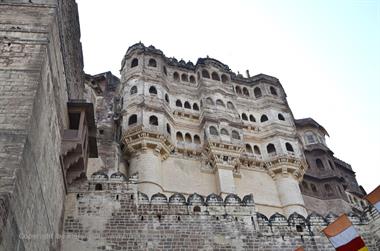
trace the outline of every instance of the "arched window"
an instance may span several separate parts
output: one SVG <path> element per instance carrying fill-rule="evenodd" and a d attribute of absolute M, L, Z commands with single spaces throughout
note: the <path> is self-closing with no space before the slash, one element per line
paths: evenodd
<path fill-rule="evenodd" d="M 181 132 L 177 132 L 176 135 L 176 140 L 179 141 L 183 141 L 183 136 Z"/>
<path fill-rule="evenodd" d="M 239 95 L 243 94 L 242 93 L 241 88 L 238 86 L 235 87 L 235 92 Z"/>
<path fill-rule="evenodd" d="M 265 114 L 261 116 L 260 121 L 260 122 L 264 122 L 268 121 L 268 118 Z"/>
<path fill-rule="evenodd" d="M 254 96 L 257 98 L 261 97 L 262 95 L 261 89 L 259 87 L 255 87 L 257 88 L 254 88 Z"/>
<path fill-rule="evenodd" d="M 294 150 L 292 146 L 288 141 L 285 145 L 286 146 L 286 150 L 290 152 L 294 152 Z"/>
<path fill-rule="evenodd" d="M 250 144 L 246 144 L 246 152 L 251 153 L 253 153 L 252 148 Z"/>
<path fill-rule="evenodd" d="M 304 180 L 302 183 L 302 185 L 307 191 L 309 189 L 308 182 L 307 184 Z"/>
<path fill-rule="evenodd" d="M 166 130 L 168 134 L 171 134 L 171 128 L 169 124 L 166 124 Z"/>
<path fill-rule="evenodd" d="M 234 110 L 234 106 L 232 102 L 228 101 L 227 104 L 227 108 L 232 110 L 233 108 Z"/>
<path fill-rule="evenodd" d="M 278 119 L 282 121 L 286 121 L 285 120 L 284 116 L 280 113 L 278 115 Z"/>
<path fill-rule="evenodd" d="M 217 136 L 218 135 L 218 131 L 217 130 L 214 126 L 210 126 L 209 130 L 211 135 Z"/>
<path fill-rule="evenodd" d="M 128 120 L 128 125 L 132 125 L 137 123 L 137 116 L 138 115 L 134 114 L 130 116 Z"/>
<path fill-rule="evenodd" d="M 178 72 L 174 72 L 173 75 L 173 79 L 177 81 L 179 80 L 179 76 Z"/>
<path fill-rule="evenodd" d="M 315 185 L 313 184 L 311 184 L 311 187 L 312 191 L 316 193 L 317 191 L 317 189 Z"/>
<path fill-rule="evenodd" d="M 150 60 L 149 58 L 148 66 L 153 67 L 157 67 L 157 63 L 155 59 L 151 58 Z"/>
<path fill-rule="evenodd" d="M 185 142 L 188 143 L 192 143 L 192 138 L 190 134 L 188 133 L 186 133 L 185 136 Z"/>
<path fill-rule="evenodd" d="M 167 76 L 167 70 L 165 66 L 163 66 L 163 71 L 166 76 Z"/>
<path fill-rule="evenodd" d="M 153 115 L 149 117 L 149 124 L 152 125 L 158 126 L 158 118 L 155 116 Z"/>
<path fill-rule="evenodd" d="M 221 135 L 227 135 L 228 136 L 229 135 L 228 131 L 224 128 L 222 128 L 221 131 Z"/>
<path fill-rule="evenodd" d="M 131 63 L 131 68 L 133 68 L 137 66 L 138 66 L 138 59 L 136 58 L 134 58 Z"/>
<path fill-rule="evenodd" d="M 219 76 L 216 72 L 212 72 L 212 79 L 215 80 L 220 81 L 220 77 Z"/>
<path fill-rule="evenodd" d="M 267 145 L 267 153 L 269 154 L 273 154 L 271 153 L 275 154 L 276 153 L 276 149 L 274 145 L 271 143 Z"/>
<path fill-rule="evenodd" d="M 189 102 L 187 101 L 185 101 L 184 106 L 186 109 L 191 109 L 191 106 Z"/>
<path fill-rule="evenodd" d="M 152 94 L 157 94 L 157 89 L 153 86 L 152 85 L 149 89 L 149 93 Z"/>
<path fill-rule="evenodd" d="M 193 213 L 194 212 L 196 213 L 201 212 L 201 208 L 199 206 L 195 206 L 193 209 Z"/>
<path fill-rule="evenodd" d="M 324 186 L 326 191 L 329 193 L 332 193 L 332 189 L 330 185 L 329 184 L 325 184 Z"/>
<path fill-rule="evenodd" d="M 194 76 L 192 74 L 189 79 L 190 81 L 190 83 L 195 83 L 196 81 Z"/>
<path fill-rule="evenodd" d="M 209 80 L 210 76 L 210 75 L 208 71 L 206 70 L 202 70 L 202 77 L 204 78 L 208 78 Z"/>
<path fill-rule="evenodd" d="M 323 163 L 321 159 L 316 159 L 316 166 L 320 169 L 324 169 L 324 167 Z"/>
<path fill-rule="evenodd" d="M 261 153 L 260 149 L 256 144 L 254 147 L 254 153 L 258 155 L 261 155 Z"/>
<path fill-rule="evenodd" d="M 102 189 L 102 184 L 99 184 L 99 183 L 95 185 L 95 190 L 97 191 L 101 191 Z"/>
<path fill-rule="evenodd" d="M 133 95 L 137 93 L 138 91 L 137 86 L 132 86 L 130 90 L 130 95 Z"/>
<path fill-rule="evenodd" d="M 275 88 L 271 86 L 270 89 L 271 94 L 277 96 L 278 95 L 276 89 Z"/>
<path fill-rule="evenodd" d="M 176 106 L 178 107 L 182 107 L 182 103 L 178 98 L 176 101 Z"/>
<path fill-rule="evenodd" d="M 226 83 L 228 81 L 228 77 L 224 74 L 222 74 L 221 79 L 223 83 Z"/>
<path fill-rule="evenodd" d="M 183 137 L 181 132 L 177 132 L 176 137 L 177 141 L 183 141 Z"/>
<path fill-rule="evenodd" d="M 216 105 L 225 107 L 225 106 L 222 100 L 218 99 L 217 101 L 216 99 Z"/>
<path fill-rule="evenodd" d="M 251 116 L 250 114 L 249 119 L 251 122 L 256 122 L 256 120 L 254 116 L 252 114 Z"/>
<path fill-rule="evenodd" d="M 165 100 L 168 104 L 170 102 L 169 99 L 169 98 L 168 94 L 165 94 Z"/>
<path fill-rule="evenodd" d="M 243 93 L 245 96 L 249 96 L 249 92 L 247 88 L 245 86 L 243 89 Z"/>
<path fill-rule="evenodd" d="M 214 102 L 213 101 L 209 96 L 206 100 L 206 104 L 210 105 L 214 105 Z"/>
<path fill-rule="evenodd" d="M 234 130 L 233 130 L 231 134 L 231 135 L 233 139 L 237 139 L 240 140 L 240 136 L 238 132 Z"/>
<path fill-rule="evenodd" d="M 194 135 L 194 143 L 196 144 L 200 144 L 201 142 L 200 137 L 198 135 Z"/>
<path fill-rule="evenodd" d="M 248 118 L 246 114 L 244 113 L 242 113 L 242 118 L 243 120 L 248 121 Z"/>
<path fill-rule="evenodd" d="M 334 170 L 334 166 L 331 160 L 328 160 L 330 168 L 333 170 Z"/>
<path fill-rule="evenodd" d="M 194 103 L 193 106 L 193 110 L 197 110 L 198 112 L 199 108 L 199 107 L 197 103 Z"/>
<path fill-rule="evenodd" d="M 188 75 L 184 73 L 181 75 L 181 80 L 187 82 L 188 82 Z"/>

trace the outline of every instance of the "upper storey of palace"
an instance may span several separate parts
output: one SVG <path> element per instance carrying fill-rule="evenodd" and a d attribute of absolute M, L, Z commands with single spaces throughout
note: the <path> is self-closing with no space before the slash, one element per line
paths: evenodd
<path fill-rule="evenodd" d="M 121 87 L 123 123 L 123 131 L 135 125 L 153 126 L 157 131 L 155 119 L 159 121 L 158 130 L 168 133 L 174 132 L 180 139 L 189 133 L 193 142 L 203 138 L 203 133 L 208 137 L 227 137 L 248 143 L 253 142 L 263 143 L 261 147 L 266 148 L 268 144 L 273 143 L 286 152 L 286 141 L 293 145 L 298 145 L 294 119 L 286 100 L 286 95 L 282 86 L 277 78 L 262 74 L 244 77 L 231 71 L 228 66 L 212 58 L 199 58 L 196 64 L 166 57 L 163 52 L 151 46 L 147 47 L 141 43 L 137 43 L 129 48 L 122 62 L 121 73 Z M 254 144 L 246 146 L 248 151 L 254 148 Z"/>

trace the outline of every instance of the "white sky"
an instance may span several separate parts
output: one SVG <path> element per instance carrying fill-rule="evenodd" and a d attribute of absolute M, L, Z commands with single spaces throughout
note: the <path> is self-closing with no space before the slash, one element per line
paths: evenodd
<path fill-rule="evenodd" d="M 283 0 L 241 1 L 195 0 L 191 1 L 147 0 L 132 1 L 128 0 L 78 0 L 85 68 L 86 73 L 95 74 L 110 70 L 118 77 L 122 58 L 129 46 L 140 41 L 147 45 L 153 45 L 164 52 L 166 56 L 174 57 L 195 63 L 198 57 L 210 56 L 228 65 L 235 72 L 239 71 L 244 74 L 248 68 L 251 75 L 262 73 L 279 78 L 287 94 L 290 106 L 296 118 L 311 117 L 324 126 L 331 136 L 327 143 L 337 157 L 351 164 L 361 185 L 370 193 L 380 182 L 380 166 L 377 158 L 380 152 L 380 0 L 358 1 L 309 1 Z"/>

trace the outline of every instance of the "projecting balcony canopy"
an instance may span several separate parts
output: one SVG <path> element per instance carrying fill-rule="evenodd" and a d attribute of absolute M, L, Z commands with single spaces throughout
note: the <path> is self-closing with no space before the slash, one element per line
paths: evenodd
<path fill-rule="evenodd" d="M 96 130 L 97 130 L 95 121 L 94 108 L 92 103 L 88 103 L 84 100 L 71 100 L 67 103 L 69 115 L 70 114 L 74 112 L 79 112 L 84 111 L 85 115 L 86 122 L 88 129 L 88 137 L 89 157 L 92 158 L 97 158 L 98 156 L 98 152 L 96 138 Z M 82 135 L 78 127 L 78 130 L 68 129 L 70 130 L 65 130 L 64 135 L 64 139 L 70 140 L 70 138 L 74 135 L 76 130 L 77 136 Z"/>

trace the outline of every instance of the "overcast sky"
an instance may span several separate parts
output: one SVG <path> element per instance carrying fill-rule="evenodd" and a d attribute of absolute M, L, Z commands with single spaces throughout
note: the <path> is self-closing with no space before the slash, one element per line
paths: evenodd
<path fill-rule="evenodd" d="M 357 175 L 358 181 L 369 192 L 379 185 L 380 167 L 379 163 L 380 147 L 380 0 L 304 1 L 280 0 L 244 1 L 198 0 L 186 1 L 175 0 L 171 1 L 87 0 L 78 0 L 85 70 L 89 75 L 111 70 L 118 77 L 122 58 L 129 46 L 140 41 L 147 45 L 153 45 L 163 51 L 167 56 L 194 62 L 200 57 L 210 56 L 228 65 L 234 71 L 244 73 L 248 68 L 251 75 L 262 73 L 277 77 L 285 88 L 290 106 L 296 118 L 312 117 L 327 129 L 330 135 L 327 143 L 337 157 L 351 164 Z"/>

